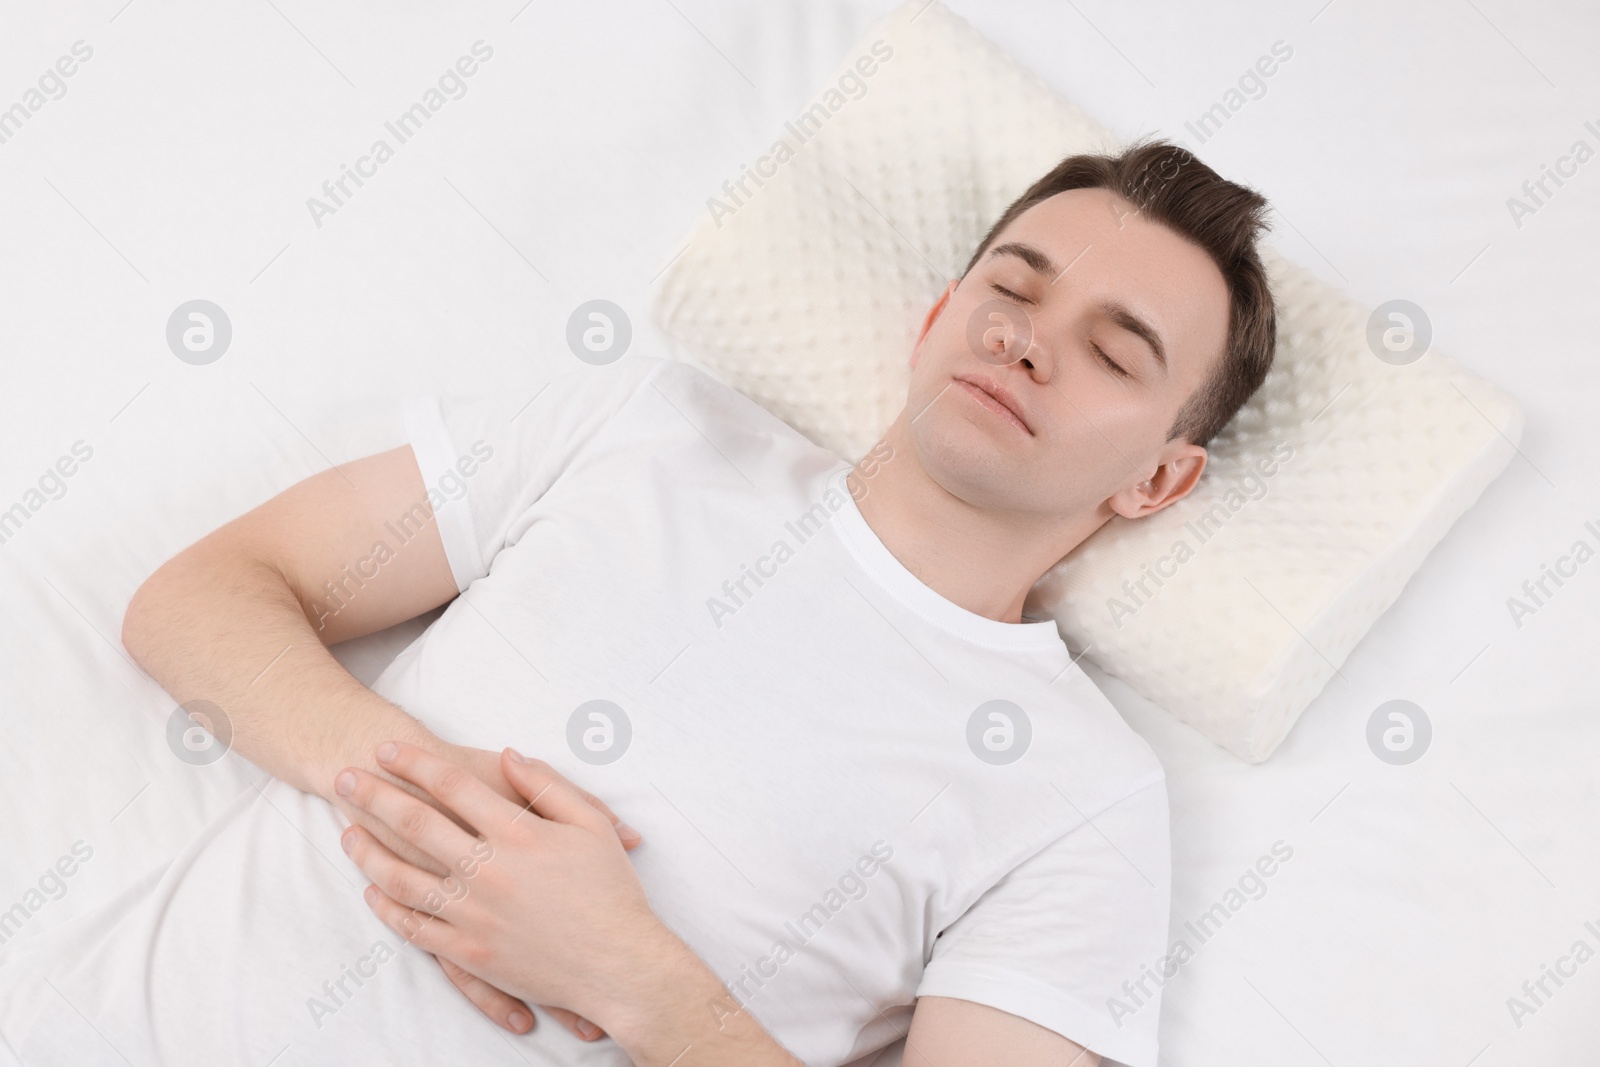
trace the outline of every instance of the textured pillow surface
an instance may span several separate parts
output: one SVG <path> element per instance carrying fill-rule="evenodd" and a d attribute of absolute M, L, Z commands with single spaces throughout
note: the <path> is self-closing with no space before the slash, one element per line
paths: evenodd
<path fill-rule="evenodd" d="M 1505 393 L 1432 350 L 1406 363 L 1377 358 L 1385 330 L 1401 349 L 1414 322 L 1365 308 L 1263 245 L 1279 318 L 1275 367 L 1262 389 L 1211 445 L 1207 473 L 1189 498 L 1137 522 L 1115 518 L 1040 580 L 1025 613 L 1055 619 L 1069 645 L 1241 758 L 1264 761 L 1454 521 L 1509 462 L 1522 430 L 1522 411 Z M 715 194 L 652 288 L 652 316 L 688 359 L 708 367 L 818 443 L 854 460 L 865 453 L 904 405 L 910 349 L 930 305 L 1008 204 L 1066 155 L 1120 148 L 1117 139 L 941 4 L 914 0 L 872 26 L 817 97 Z"/>

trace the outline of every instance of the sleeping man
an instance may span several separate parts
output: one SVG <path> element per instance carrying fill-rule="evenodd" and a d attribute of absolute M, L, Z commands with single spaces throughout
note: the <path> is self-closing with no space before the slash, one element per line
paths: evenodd
<path fill-rule="evenodd" d="M 1137 520 L 1180 500 L 1203 474 L 1207 443 L 1261 384 L 1273 359 L 1275 310 L 1255 245 L 1267 205 L 1173 145 L 1154 141 L 1113 156 L 1068 157 L 1012 204 L 930 308 L 914 346 L 905 408 L 860 463 L 845 462 L 697 368 L 643 354 L 558 375 L 534 400 L 432 398 L 405 406 L 405 444 L 303 480 L 162 565 L 132 599 L 122 638 L 139 663 L 240 753 L 274 775 L 243 795 L 167 866 L 0 972 L 0 1030 L 26 1063 L 708 1065 L 865 1063 L 902 1035 L 906 1066 L 1154 1064 L 1171 874 L 1163 768 L 1071 659 L 1053 623 L 1023 616 L 1035 580 L 1115 515 Z M 343 670 L 326 647 L 444 607 L 368 690 Z"/>

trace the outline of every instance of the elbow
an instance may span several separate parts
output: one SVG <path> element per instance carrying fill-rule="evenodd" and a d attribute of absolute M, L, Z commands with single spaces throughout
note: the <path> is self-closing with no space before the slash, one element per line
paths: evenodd
<path fill-rule="evenodd" d="M 161 629 L 163 616 L 171 613 L 165 609 L 177 599 L 183 580 L 184 554 L 180 553 L 160 566 L 137 587 L 125 608 L 121 624 L 120 639 L 123 646 L 136 663 L 148 670 L 147 658 L 153 641 Z"/>
<path fill-rule="evenodd" d="M 149 604 L 152 594 L 152 588 L 160 571 L 149 577 L 136 589 L 123 614 L 120 633 L 121 644 L 135 662 L 144 665 L 143 652 L 149 629 Z"/>

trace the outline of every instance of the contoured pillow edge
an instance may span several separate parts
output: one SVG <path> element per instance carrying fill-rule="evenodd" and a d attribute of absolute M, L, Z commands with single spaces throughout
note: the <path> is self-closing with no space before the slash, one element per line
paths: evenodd
<path fill-rule="evenodd" d="M 1279 307 L 1279 353 L 1267 385 L 1213 443 L 1207 475 L 1189 499 L 1136 523 L 1114 519 L 1040 581 L 1027 610 L 1055 617 L 1070 645 L 1245 760 L 1264 760 L 1432 546 L 1512 455 L 1501 433 L 1518 431 L 1520 415 L 1509 397 L 1434 352 L 1405 367 L 1381 363 L 1365 345 L 1366 311 L 1265 244 L 1262 250 Z M 759 181 L 744 167 L 739 188 L 723 186 L 651 290 L 652 314 L 661 330 L 693 357 L 818 442 L 850 458 L 862 455 L 903 404 L 910 347 L 928 307 L 1003 207 L 1065 154 L 1116 148 L 1117 140 L 941 5 L 912 1 L 873 26 L 827 85 L 834 90 L 878 43 L 893 49 L 854 98 L 825 90 L 809 113 L 820 116 L 802 144 L 791 122 L 782 134 L 793 153 L 775 164 L 776 141 Z M 1106 607 L 1185 533 L 1185 523 L 1220 506 L 1275 445 L 1295 452 L 1260 498 L 1249 501 L 1182 564 L 1183 581 L 1146 586 L 1132 616 Z M 1428 413 L 1430 421 L 1406 427 L 1407 408 Z"/>
<path fill-rule="evenodd" d="M 1503 392 L 1435 352 L 1406 367 L 1378 362 L 1364 346 L 1367 311 L 1266 247 L 1262 254 L 1280 301 L 1280 361 L 1286 348 L 1299 363 L 1283 362 L 1216 443 L 1203 487 L 1163 513 L 1133 522 L 1115 518 L 1042 579 L 1029 604 L 1049 609 L 1072 642 L 1102 667 L 1251 763 L 1266 758 L 1432 548 L 1510 459 L 1523 424 L 1520 409 Z M 1192 529 L 1195 514 L 1216 507 L 1219 490 L 1237 482 L 1240 462 L 1266 450 L 1249 440 L 1280 438 L 1296 450 L 1288 492 L 1252 503 L 1202 544 Z M 1182 568 L 1186 581 L 1159 588 L 1156 598 L 1139 605 L 1118 586 L 1138 577 L 1172 540 L 1184 540 L 1196 553 Z M 1314 391 L 1295 384 L 1295 373 L 1318 368 L 1326 387 Z M 1105 604 L 1136 604 L 1136 612 L 1108 621 Z M 1258 633 L 1260 645 L 1225 640 L 1232 632 Z M 1427 414 L 1408 431 L 1405 418 L 1416 410 Z M 1272 417 L 1299 408 L 1304 417 Z M 1403 444 L 1414 432 L 1416 448 Z"/>

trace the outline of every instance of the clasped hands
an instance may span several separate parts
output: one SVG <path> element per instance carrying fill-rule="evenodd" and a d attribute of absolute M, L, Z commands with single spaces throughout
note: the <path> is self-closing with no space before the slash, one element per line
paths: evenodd
<path fill-rule="evenodd" d="M 350 825 L 340 844 L 372 882 L 364 894 L 369 907 L 395 932 L 438 958 L 452 982 L 488 1016 L 512 1032 L 524 1033 L 534 1025 L 525 1003 L 538 1003 L 571 1031 L 588 1041 L 605 1033 L 592 1019 L 613 1027 L 645 1011 L 651 990 L 635 987 L 688 950 L 655 915 L 625 850 L 640 841 L 603 803 L 576 788 L 543 761 L 526 759 L 509 747 L 500 754 L 500 771 L 526 804 L 514 803 L 459 765 L 403 742 L 385 741 L 376 750 L 379 766 L 434 799 L 432 804 L 376 775 L 348 767 L 335 777 L 335 792 L 409 855 L 404 859 L 362 825 Z"/>

